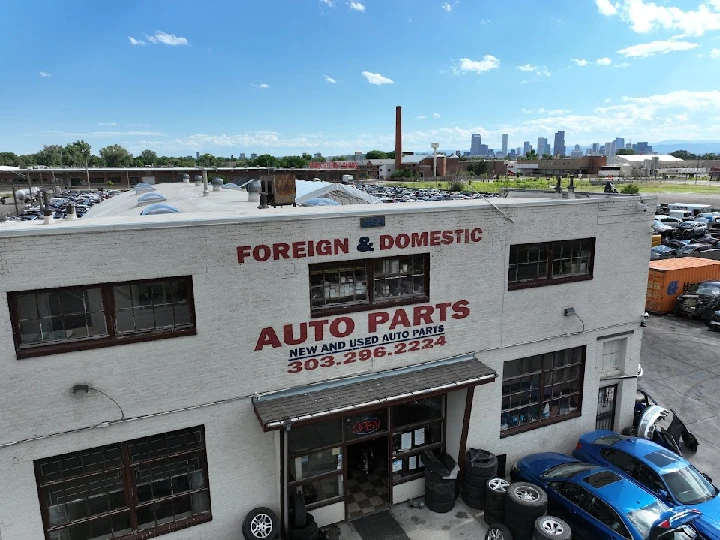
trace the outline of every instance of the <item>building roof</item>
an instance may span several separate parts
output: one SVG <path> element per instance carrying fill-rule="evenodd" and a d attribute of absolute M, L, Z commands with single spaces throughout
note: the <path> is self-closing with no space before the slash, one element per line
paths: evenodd
<path fill-rule="evenodd" d="M 419 155 L 415 154 L 413 155 L 407 155 L 402 157 L 402 164 L 414 164 L 419 163 L 428 158 L 433 156 L 429 155 Z"/>
<path fill-rule="evenodd" d="M 646 160 L 650 160 L 654 158 L 658 158 L 662 162 L 683 162 L 684 160 L 680 159 L 668 154 L 661 155 L 618 155 L 614 157 L 620 160 L 624 160 L 631 163 L 642 163 Z"/>
<path fill-rule="evenodd" d="M 428 394 L 441 391 L 451 391 L 494 381 L 497 375 L 494 371 L 472 356 L 463 356 L 399 369 L 370 373 L 262 395 L 252 399 L 256 413 L 264 430 L 277 429 L 287 424 L 338 414 L 358 408 L 376 406 L 386 406 L 391 403 L 419 399 Z"/>

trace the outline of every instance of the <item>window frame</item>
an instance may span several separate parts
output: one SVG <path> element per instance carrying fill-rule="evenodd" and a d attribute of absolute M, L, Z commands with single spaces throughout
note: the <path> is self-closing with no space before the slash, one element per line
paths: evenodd
<path fill-rule="evenodd" d="M 308 265 L 308 295 L 311 318 L 320 318 L 340 314 L 369 311 L 379 309 L 429 302 L 430 294 L 430 252 L 375 258 L 356 259 L 314 264 Z M 357 266 L 364 265 L 367 284 L 367 302 L 327 307 L 312 308 L 312 294 L 311 275 L 313 271 L 336 267 L 343 265 L 353 265 Z M 422 257 L 424 266 L 424 280 L 425 296 L 406 297 L 394 300 L 375 300 L 375 264 L 382 261 L 406 258 Z"/>
<path fill-rule="evenodd" d="M 29 358 L 114 346 L 118 345 L 193 335 L 197 334 L 193 284 L 193 279 L 191 275 L 185 276 L 172 276 L 116 282 L 108 282 L 64 287 L 37 289 L 7 292 L 7 298 L 13 332 L 13 339 L 18 360 Z M 20 318 L 17 297 L 25 295 L 67 291 L 81 291 L 95 288 L 100 288 L 107 335 L 99 337 L 90 337 L 52 343 L 23 346 L 21 340 Z M 185 281 L 188 293 L 188 306 L 190 313 L 190 322 L 188 326 L 179 329 L 163 330 L 151 330 L 143 332 L 125 333 L 118 333 L 116 329 L 117 314 L 115 306 L 114 287 L 154 283 L 164 281 Z"/>
<path fill-rule="evenodd" d="M 547 252 L 547 268 L 545 277 L 540 277 L 523 281 L 510 281 L 509 276 L 506 274 L 508 285 L 508 291 L 569 283 L 592 280 L 594 269 L 596 240 L 595 236 L 586 238 L 564 239 L 544 242 L 540 242 L 516 244 L 511 245 L 508 257 L 508 264 L 507 269 L 508 275 L 510 270 L 510 262 L 513 249 L 523 248 L 535 246 L 540 246 L 545 248 Z M 553 264 L 555 260 L 555 253 L 562 242 L 572 242 L 575 241 L 588 241 L 590 244 L 590 256 L 588 262 L 588 270 L 587 274 L 576 274 L 558 277 L 553 277 Z"/>
<path fill-rule="evenodd" d="M 163 433 L 81 450 L 68 453 L 91 452 L 119 445 L 121 454 L 120 465 L 89 472 L 84 472 L 67 479 L 53 480 L 41 482 L 41 462 L 61 458 L 64 454 L 38 459 L 33 462 L 38 497 L 43 525 L 45 540 L 50 540 L 50 533 L 75 524 L 91 521 L 102 517 L 128 513 L 131 528 L 130 532 L 116 538 L 124 540 L 142 540 L 159 536 L 180 530 L 212 520 L 212 499 L 209 481 L 205 425 L 199 425 Z M 50 525 L 49 507 L 47 497 L 48 489 L 61 484 L 99 476 L 119 470 L 122 481 L 125 506 L 119 509 L 110 510 L 75 520 L 63 525 Z M 140 503 L 138 496 L 137 483 L 134 473 L 136 467 L 145 464 L 171 462 L 173 458 L 185 456 L 196 455 L 200 462 L 200 470 L 203 474 L 205 487 L 198 489 L 190 489 L 179 496 L 167 496 Z M 170 500 L 200 492 L 207 492 L 208 509 L 206 513 L 194 515 L 182 520 L 156 525 L 151 528 L 139 530 L 137 526 L 137 516 L 138 510 L 160 502 Z M 166 436 L 172 433 L 193 431 L 200 430 L 202 442 L 197 448 L 169 451 L 161 456 L 147 457 L 133 461 L 130 455 L 130 445 L 134 442 L 160 435 Z"/>
<path fill-rule="evenodd" d="M 587 359 L 587 349 L 585 345 L 557 351 L 550 351 L 539 355 L 543 357 L 547 354 L 564 353 L 569 350 L 571 355 L 575 349 L 581 349 L 581 358 L 579 364 L 574 363 L 555 368 L 554 366 L 548 371 L 543 368 L 544 361 L 541 357 L 540 371 L 532 374 L 537 373 L 539 377 L 538 390 L 538 408 L 542 411 L 543 405 L 552 401 L 552 395 L 545 399 L 545 389 L 554 387 L 552 382 L 548 387 L 545 383 L 546 374 L 574 366 L 579 365 L 579 371 L 577 379 L 578 386 L 577 397 L 578 401 L 577 410 L 547 418 L 541 418 L 532 422 L 502 429 L 502 415 L 507 411 L 529 406 L 523 405 L 504 410 L 502 402 L 505 397 L 501 386 L 500 428 L 500 439 L 579 417 L 582 413 L 584 378 Z M 524 357 L 503 362 L 502 386 L 505 386 L 504 370 L 507 363 L 538 355 L 533 355 L 529 357 Z M 508 380 L 520 379 L 533 375 L 529 374 L 521 374 L 509 378 Z M 572 392 L 569 396 L 576 395 Z"/>

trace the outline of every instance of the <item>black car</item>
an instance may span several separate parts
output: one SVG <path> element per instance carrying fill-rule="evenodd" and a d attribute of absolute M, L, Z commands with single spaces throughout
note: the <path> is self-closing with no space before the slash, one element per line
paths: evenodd
<path fill-rule="evenodd" d="M 703 320 L 708 321 L 714 317 L 716 311 L 720 310 L 720 281 L 704 281 L 690 287 L 688 291 L 677 298 L 675 308 L 675 314 L 686 317 L 700 318 Z"/>
<path fill-rule="evenodd" d="M 720 311 L 715 311 L 715 312 L 711 318 L 707 323 L 710 330 L 716 331 L 720 331 Z"/>

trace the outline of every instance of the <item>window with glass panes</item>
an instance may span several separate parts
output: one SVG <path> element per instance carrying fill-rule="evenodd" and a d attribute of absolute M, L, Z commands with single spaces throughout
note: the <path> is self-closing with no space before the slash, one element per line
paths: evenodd
<path fill-rule="evenodd" d="M 429 294 L 429 254 L 414 255 L 357 261 L 349 261 L 309 265 L 311 313 L 318 316 L 332 313 L 365 309 L 371 309 L 387 305 L 396 305 L 427 301 Z"/>
<path fill-rule="evenodd" d="M 211 520 L 210 495 L 207 474 L 204 428 L 199 426 L 35 461 L 35 469 L 46 540 L 92 540 L 121 538 L 131 540 L 157 536 Z"/>
<path fill-rule="evenodd" d="M 585 239 L 514 245 L 510 247 L 510 252 L 508 272 L 508 286 L 510 290 L 527 287 L 557 284 L 565 282 L 592 279 L 594 256 L 595 239 L 590 237 Z"/>
<path fill-rule="evenodd" d="M 509 435 L 546 424 L 578 416 L 581 410 L 585 357 L 585 346 L 542 354 L 505 362 L 503 370 L 501 426 L 501 435 Z"/>
<path fill-rule="evenodd" d="M 144 281 L 7 293 L 13 324 L 15 342 L 18 358 L 105 346 L 142 340 L 192 334 L 195 330 L 194 305 L 192 295 L 192 279 L 188 276 Z"/>

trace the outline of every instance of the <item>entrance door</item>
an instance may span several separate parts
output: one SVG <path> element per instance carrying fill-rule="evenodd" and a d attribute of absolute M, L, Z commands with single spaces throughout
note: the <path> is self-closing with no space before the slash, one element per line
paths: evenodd
<path fill-rule="evenodd" d="M 598 398 L 598 406 L 596 418 L 596 430 L 614 430 L 614 424 L 616 405 L 615 407 L 618 386 L 616 383 L 615 385 L 603 387 L 599 389 Z"/>
<path fill-rule="evenodd" d="M 385 509 L 390 506 L 390 485 L 388 452 L 389 448 L 389 440 L 387 435 L 347 445 L 346 454 L 346 515 L 349 520 L 356 519 Z"/>

